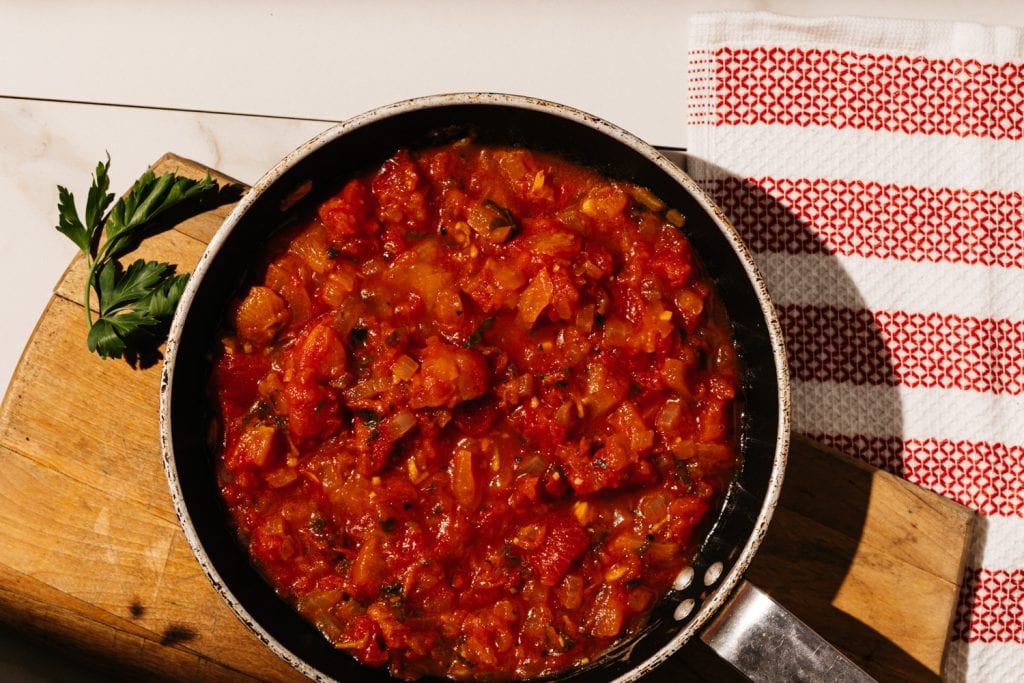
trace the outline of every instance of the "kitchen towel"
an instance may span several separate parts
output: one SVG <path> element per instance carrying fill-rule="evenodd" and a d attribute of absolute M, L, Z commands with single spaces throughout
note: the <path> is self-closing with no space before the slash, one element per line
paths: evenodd
<path fill-rule="evenodd" d="M 946 666 L 947 680 L 1024 681 L 1024 118 L 1024 30 L 968 24 L 853 18 L 800 19 L 763 13 L 714 13 L 694 16 L 690 29 L 688 142 L 691 172 L 737 226 L 762 269 L 780 316 L 791 364 L 794 429 L 976 510 L 981 519 L 963 585 Z"/>

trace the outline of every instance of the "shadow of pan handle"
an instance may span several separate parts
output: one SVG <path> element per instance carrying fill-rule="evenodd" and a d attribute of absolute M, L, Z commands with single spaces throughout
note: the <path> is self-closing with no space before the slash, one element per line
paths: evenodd
<path fill-rule="evenodd" d="M 752 681 L 770 683 L 777 681 L 828 681 L 832 683 L 871 683 L 875 680 L 793 614 L 748 581 L 742 581 L 733 596 L 699 636 L 713 650 Z"/>

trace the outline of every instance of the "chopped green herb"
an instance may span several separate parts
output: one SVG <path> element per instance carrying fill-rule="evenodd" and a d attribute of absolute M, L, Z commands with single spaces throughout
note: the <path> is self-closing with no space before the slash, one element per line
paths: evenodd
<path fill-rule="evenodd" d="M 485 334 L 492 328 L 495 323 L 495 318 L 492 316 L 487 316 L 464 343 L 464 348 L 471 348 L 481 342 Z"/>
<path fill-rule="evenodd" d="M 168 173 L 158 176 L 149 169 L 137 180 L 126 195 L 114 203 L 114 194 L 108 192 L 110 157 L 97 165 L 87 199 L 83 220 L 78 214 L 73 194 L 62 186 L 58 186 L 58 224 L 55 228 L 74 242 L 84 255 L 87 270 L 83 300 L 88 331 L 87 348 L 104 358 L 121 358 L 131 349 L 149 340 L 172 315 L 184 290 L 188 274 L 175 274 L 175 267 L 167 263 L 139 259 L 124 268 L 118 259 L 134 249 L 140 241 L 158 227 L 156 218 L 170 209 L 202 196 L 217 186 L 209 177 L 199 181 Z M 94 321 L 91 305 L 93 290 L 97 295 L 99 315 Z"/>
<path fill-rule="evenodd" d="M 366 342 L 369 332 L 368 328 L 360 326 L 356 326 L 351 329 L 349 336 L 349 339 L 352 346 L 359 346 Z"/>
<path fill-rule="evenodd" d="M 339 250 L 332 246 L 328 246 L 326 250 L 326 254 L 328 259 L 333 260 L 337 259 L 342 254 Z"/>
<path fill-rule="evenodd" d="M 386 533 L 390 533 L 394 531 L 397 525 L 397 520 L 391 516 L 380 521 L 380 525 L 382 530 Z"/>
<path fill-rule="evenodd" d="M 379 425 L 382 419 L 381 415 L 375 411 L 368 409 L 356 409 L 356 415 L 369 427 L 373 428 Z"/>
<path fill-rule="evenodd" d="M 268 401 L 260 400 L 255 404 L 254 411 L 257 417 L 261 420 L 269 420 L 273 415 L 272 406 Z"/>
<path fill-rule="evenodd" d="M 502 228 L 510 227 L 514 229 L 518 227 L 515 217 L 507 208 L 499 205 L 492 200 L 488 199 L 482 203 L 497 214 L 490 222 L 488 226 L 489 230 L 495 230 Z"/>

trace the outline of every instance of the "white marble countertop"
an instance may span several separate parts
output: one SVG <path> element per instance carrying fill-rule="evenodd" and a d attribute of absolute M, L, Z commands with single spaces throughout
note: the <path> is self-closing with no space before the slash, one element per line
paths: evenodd
<path fill-rule="evenodd" d="M 216 3 L 187 0 L 161 4 L 110 0 L 92 3 L 0 1 L 0 204 L 6 208 L 0 235 L 0 291 L 4 291 L 0 343 L 0 393 L 4 390 L 55 283 L 72 257 L 76 248 L 56 230 L 56 184 L 64 184 L 84 200 L 94 166 L 108 151 L 113 161 L 111 191 L 121 194 L 146 166 L 168 150 L 189 157 L 251 184 L 283 155 L 335 121 L 388 102 L 431 93 L 476 90 L 523 93 L 563 102 L 611 120 L 657 145 L 686 146 L 686 28 L 689 16 L 698 11 L 761 10 L 808 16 L 847 14 L 1024 25 L 1024 3 L 992 0 L 661 0 L 628 3 L 615 0 L 476 2 L 472 0 L 312 2 L 288 3 L 257 0 Z M 0 635 L 0 672 L 18 671 L 16 646 Z M 46 674 L 26 663 L 23 680 L 50 680 Z"/>

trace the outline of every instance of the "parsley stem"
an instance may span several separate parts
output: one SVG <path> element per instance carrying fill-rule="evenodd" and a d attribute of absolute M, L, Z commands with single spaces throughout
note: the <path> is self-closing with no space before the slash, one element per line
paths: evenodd
<path fill-rule="evenodd" d="M 83 297 L 87 327 L 91 330 L 93 323 L 91 312 L 91 295 L 93 280 L 95 276 L 96 266 L 98 262 L 94 261 L 90 263 L 88 256 L 86 260 L 88 266 Z"/>

